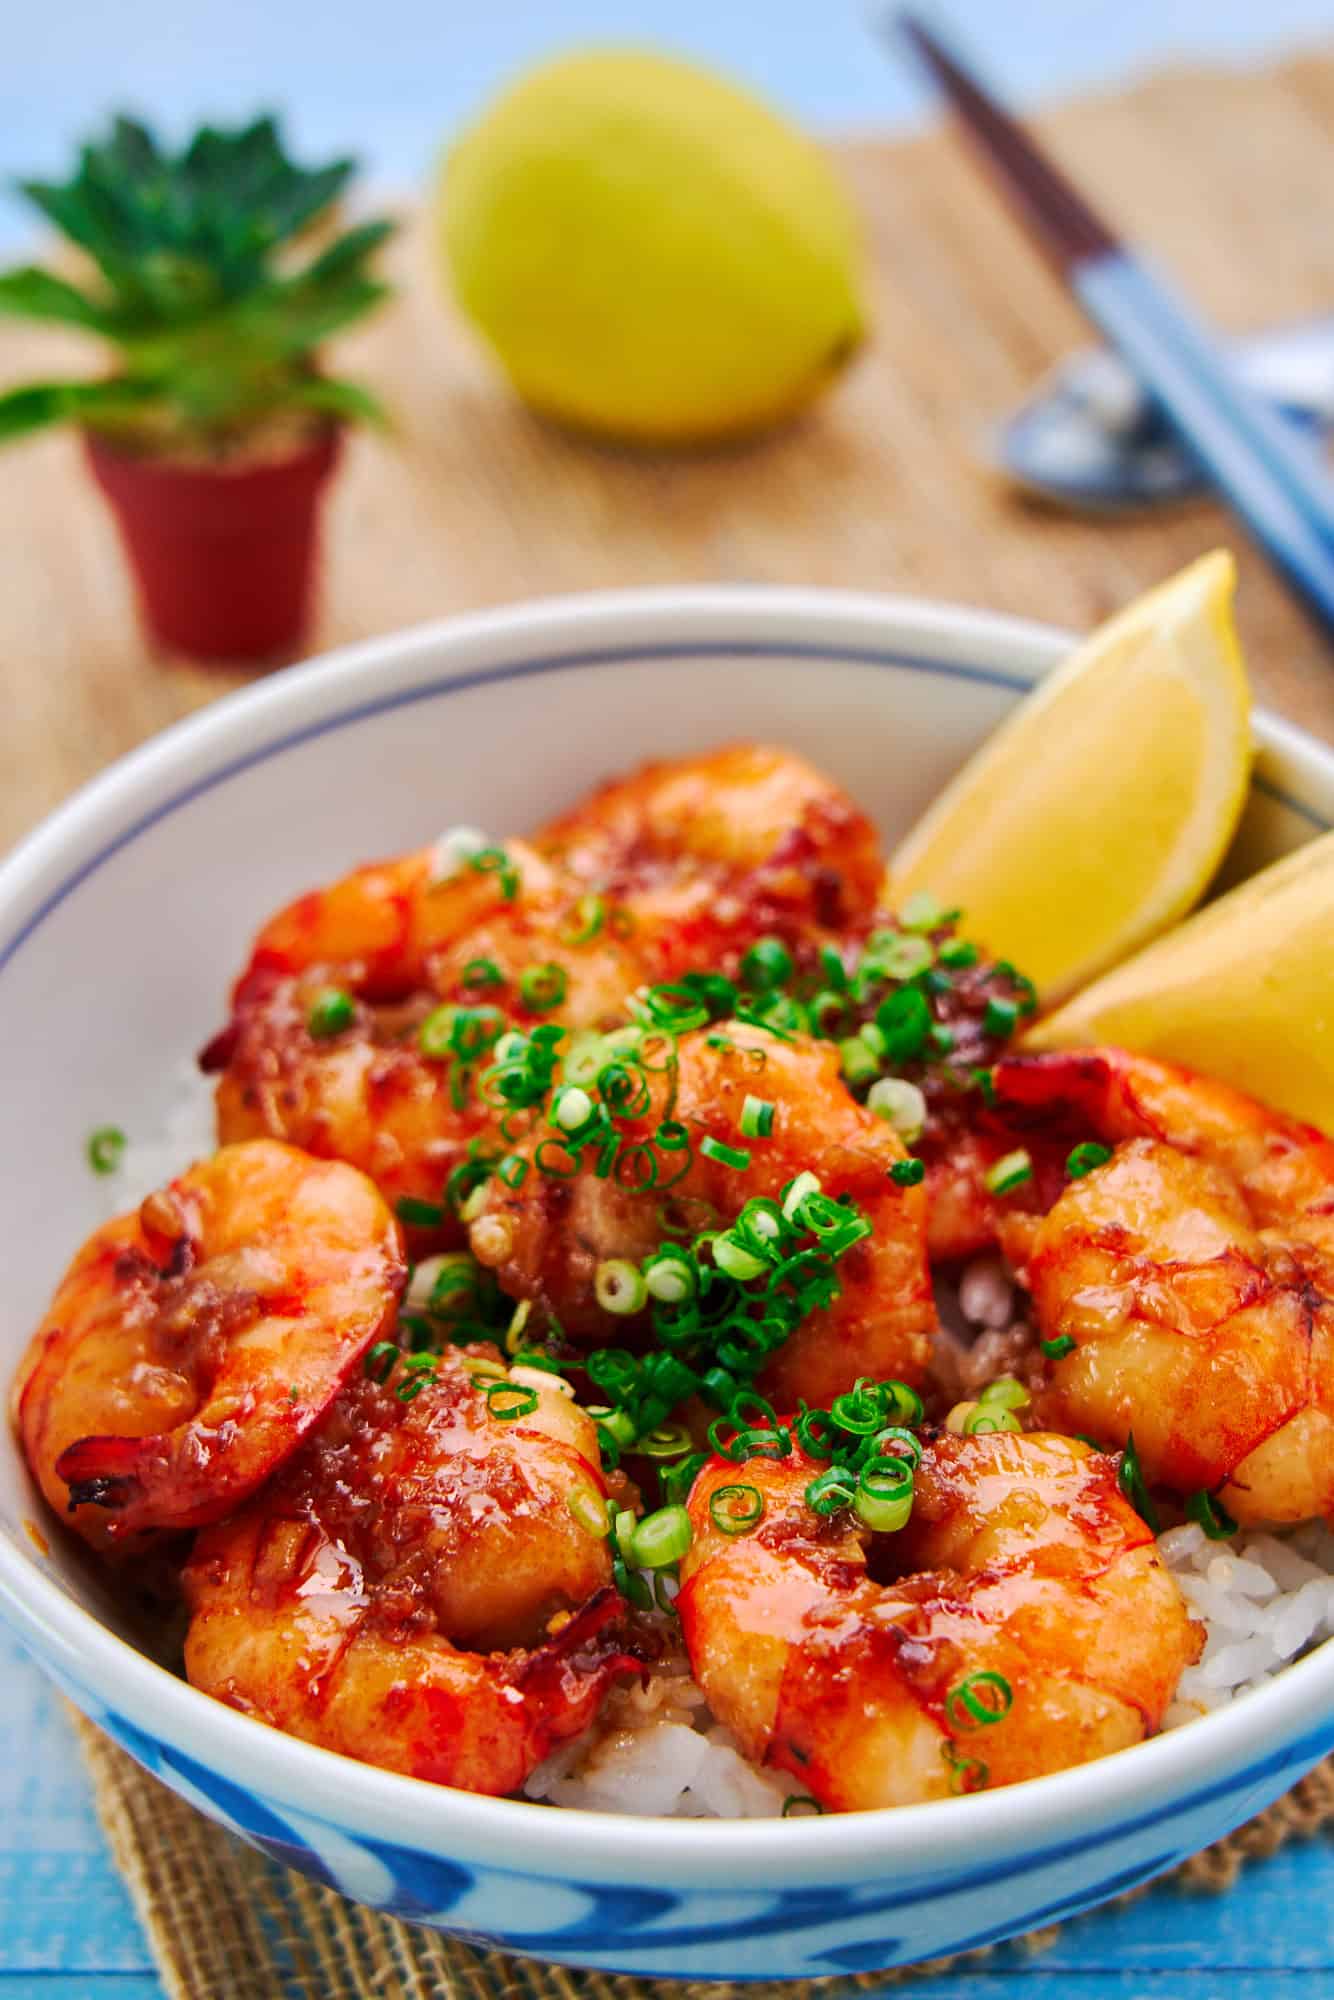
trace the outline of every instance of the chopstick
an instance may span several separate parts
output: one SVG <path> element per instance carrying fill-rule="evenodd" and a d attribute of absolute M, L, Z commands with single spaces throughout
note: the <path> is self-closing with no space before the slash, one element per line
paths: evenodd
<path fill-rule="evenodd" d="M 1239 379 L 1209 329 L 1150 262 L 1125 245 L 1025 131 L 919 17 L 907 10 L 884 20 L 906 36 L 940 87 L 1001 191 L 1091 320 L 1121 353 L 1181 440 L 1263 550 L 1332 635 L 1334 631 L 1334 484 L 1315 446 Z"/>

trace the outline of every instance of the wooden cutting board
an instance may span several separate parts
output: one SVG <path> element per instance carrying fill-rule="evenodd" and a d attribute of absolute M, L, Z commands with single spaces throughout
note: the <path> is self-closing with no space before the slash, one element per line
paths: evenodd
<path fill-rule="evenodd" d="M 1259 697 L 1334 739 L 1334 645 L 1316 636 L 1227 517 L 1206 503 L 1139 520 L 1076 520 L 1017 499 L 984 469 L 987 431 L 1059 356 L 1088 337 L 1078 314 L 977 178 L 954 136 L 938 133 L 908 142 L 847 144 L 837 155 L 864 222 L 871 263 L 872 339 L 840 386 L 808 417 L 761 444 L 686 457 L 634 456 L 592 447 L 539 424 L 517 405 L 444 298 L 425 225 L 408 216 L 391 260 L 400 296 L 344 346 L 339 361 L 372 382 L 400 417 L 395 438 L 356 437 L 328 514 L 326 576 L 312 650 L 462 609 L 551 592 L 678 581 L 760 580 L 927 593 L 1083 628 L 1196 553 L 1226 538 L 1242 557 L 1241 624 Z M 1334 307 L 1334 55 L 1307 57 L 1261 75 L 1187 72 L 1160 75 L 1127 94 L 1086 99 L 1037 121 L 1043 134 L 1097 201 L 1167 262 L 1209 315 L 1239 330 Z M 150 656 L 138 631 L 114 533 L 68 436 L 48 436 L 0 455 L 0 678 L 6 721 L 0 753 L 0 847 L 9 843 L 78 783 L 156 728 L 246 679 L 243 673 Z M 86 357 L 70 338 L 12 324 L 0 330 L 0 381 L 53 373 Z"/>

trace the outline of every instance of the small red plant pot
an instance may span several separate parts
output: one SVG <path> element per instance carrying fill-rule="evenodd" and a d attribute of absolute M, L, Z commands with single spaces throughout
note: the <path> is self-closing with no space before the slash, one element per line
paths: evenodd
<path fill-rule="evenodd" d="M 146 624 L 161 646 L 201 659 L 254 660 L 293 650 L 306 628 L 314 576 L 320 494 L 339 457 L 340 433 L 331 428 L 285 456 L 218 468 L 128 452 L 90 432 L 83 439 L 91 470 L 113 509 L 134 574 Z"/>

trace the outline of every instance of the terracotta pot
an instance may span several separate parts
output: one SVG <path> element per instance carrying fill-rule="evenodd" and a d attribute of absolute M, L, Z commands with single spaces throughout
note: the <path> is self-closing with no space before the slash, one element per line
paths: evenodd
<path fill-rule="evenodd" d="M 340 434 L 331 428 L 286 457 L 221 469 L 128 452 L 89 432 L 83 440 L 91 469 L 114 511 L 136 580 L 145 622 L 163 647 L 204 659 L 257 659 L 294 649 L 305 629 L 314 575 L 319 495 L 338 458 Z"/>

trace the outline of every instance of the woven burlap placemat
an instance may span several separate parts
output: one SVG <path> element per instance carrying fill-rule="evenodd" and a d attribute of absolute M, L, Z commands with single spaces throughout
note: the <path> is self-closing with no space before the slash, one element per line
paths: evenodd
<path fill-rule="evenodd" d="M 374 382 L 400 416 L 395 439 L 356 438 L 328 515 L 326 579 L 314 645 L 325 646 L 451 611 L 548 592 L 686 580 L 775 581 L 928 593 L 1083 627 L 1221 538 L 1237 544 L 1242 573 L 1240 621 L 1259 697 L 1334 739 L 1334 680 L 1329 653 L 1230 522 L 1207 503 L 1133 521 L 1073 521 L 1017 502 L 980 469 L 987 428 L 1087 329 L 948 138 L 936 134 L 906 143 L 845 146 L 839 157 L 868 229 L 874 339 L 832 396 L 786 433 L 746 449 L 666 460 L 592 450 L 524 416 L 442 304 L 427 232 L 409 219 L 392 257 L 404 290 L 394 307 L 344 346 L 341 362 Z M 1334 125 L 1334 60 L 1311 56 L 1261 75 L 1177 73 L 1055 111 L 1040 123 L 1095 198 L 1164 257 L 1211 315 L 1238 328 L 1334 309 L 1334 235 L 1312 190 L 1325 184 Z M 200 1818 L 84 1724 L 80 1726 L 102 1816 L 174 2000 L 461 2000 L 472 1993 L 563 2000 L 637 2000 L 646 1982 L 556 1971 L 493 1956 L 369 1914 L 263 1860 Z M 146 655 L 113 534 L 67 437 L 48 437 L 0 459 L 0 697 L 9 723 L 0 743 L 0 844 L 16 836 L 83 778 L 160 726 L 246 677 Z M 1326 1766 L 1254 1822 L 1177 1872 L 1185 1886 L 1226 1888 L 1241 1861 L 1334 1820 L 1334 1767 Z M 54 373 L 83 349 L 61 338 L 14 326 L 0 329 L 0 381 Z M 837 1983 L 868 1990 L 903 1973 Z"/>

